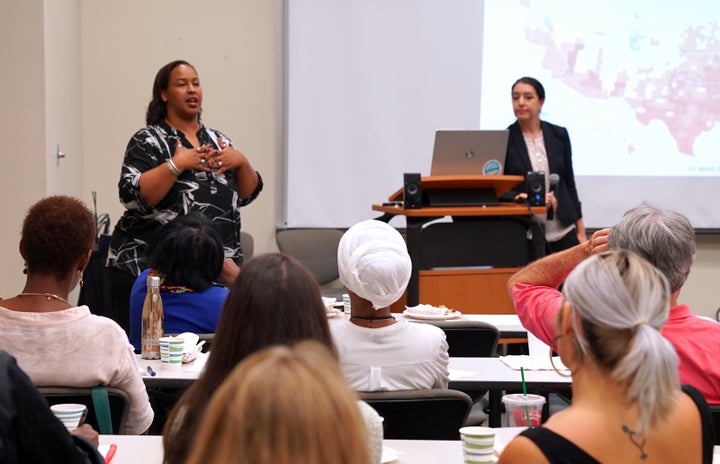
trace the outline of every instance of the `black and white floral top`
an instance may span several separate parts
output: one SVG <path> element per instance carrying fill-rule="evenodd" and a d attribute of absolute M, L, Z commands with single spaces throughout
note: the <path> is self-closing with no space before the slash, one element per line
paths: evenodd
<path fill-rule="evenodd" d="M 252 202 L 264 187 L 258 172 L 258 186 L 248 198 L 240 200 L 234 171 L 227 171 L 217 178 L 212 172 L 188 170 L 182 173 L 162 201 L 155 206 L 148 205 L 140 195 L 139 178 L 142 173 L 164 163 L 174 152 L 178 139 L 185 148 L 193 148 L 183 133 L 162 122 L 139 130 L 129 141 L 124 158 L 119 185 L 119 197 L 126 210 L 114 228 L 109 248 L 107 264 L 137 276 L 147 267 L 145 260 L 145 247 L 159 227 L 180 215 L 194 211 L 206 215 L 219 227 L 224 243 L 225 256 L 233 258 L 239 265 L 242 261 L 242 250 L 240 244 L 240 229 L 241 225 L 240 208 Z M 218 137 L 232 146 L 233 142 L 220 132 L 202 125 L 197 135 L 201 145 L 210 144 L 219 150 L 217 143 Z"/>

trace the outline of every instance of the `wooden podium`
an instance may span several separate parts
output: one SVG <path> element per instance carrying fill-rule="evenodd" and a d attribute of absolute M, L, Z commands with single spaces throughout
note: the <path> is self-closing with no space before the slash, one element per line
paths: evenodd
<path fill-rule="evenodd" d="M 372 210 L 385 213 L 377 219 L 387 222 L 397 215 L 405 215 L 407 223 L 407 244 L 412 263 L 412 272 L 407 291 L 406 305 L 411 306 L 421 303 L 446 306 L 468 313 L 515 313 L 514 308 L 505 287 L 508 278 L 525 264 L 544 255 L 544 232 L 534 216 L 546 213 L 546 208 L 497 201 L 500 196 L 525 179 L 521 176 L 434 176 L 421 178 L 423 204 L 421 208 L 407 209 L 402 206 L 403 188 L 390 195 L 388 205 L 373 204 Z M 435 220 L 451 216 L 452 221 L 439 222 Z M 403 310 L 402 304 L 393 311 Z"/>

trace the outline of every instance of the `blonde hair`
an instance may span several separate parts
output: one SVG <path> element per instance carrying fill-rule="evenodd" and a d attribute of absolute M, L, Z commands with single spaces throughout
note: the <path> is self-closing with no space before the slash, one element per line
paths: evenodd
<path fill-rule="evenodd" d="M 346 464 L 369 463 L 370 457 L 365 428 L 357 403 L 357 396 L 349 389 L 334 358 L 326 347 L 315 341 L 303 341 L 293 347 L 277 346 L 264 349 L 248 357 L 235 368 L 211 399 L 198 430 L 199 434 L 188 459 L 187 464 L 214 463 L 283 464 L 297 463 L 330 464 Z"/>
<path fill-rule="evenodd" d="M 667 278 L 649 262 L 634 253 L 624 250 L 616 250 L 591 257 L 584 261 L 573 270 L 564 283 L 563 293 L 574 311 L 580 316 L 581 331 L 576 318 L 571 319 L 582 356 L 591 359 L 615 380 L 624 386 L 624 401 L 629 405 L 638 404 L 638 423 L 635 430 L 641 435 L 646 435 L 655 424 L 671 412 L 679 386 L 678 360 L 674 347 L 659 333 L 669 314 L 670 289 Z"/>

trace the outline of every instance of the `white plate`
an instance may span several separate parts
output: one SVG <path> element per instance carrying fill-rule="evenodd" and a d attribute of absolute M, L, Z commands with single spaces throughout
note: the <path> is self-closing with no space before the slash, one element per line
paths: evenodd
<path fill-rule="evenodd" d="M 392 448 L 387 447 L 383 447 L 382 450 L 381 464 L 388 464 L 396 462 L 399 458 L 398 452 Z"/>
<path fill-rule="evenodd" d="M 463 315 L 461 312 L 457 310 L 449 314 L 439 315 L 423 314 L 410 312 L 407 308 L 403 313 L 405 317 L 423 320 L 447 320 L 454 319 Z"/>
<path fill-rule="evenodd" d="M 337 309 L 333 309 L 330 311 L 326 311 L 326 315 L 328 318 L 332 318 L 336 317 L 341 314 L 343 314 L 342 312 Z"/>

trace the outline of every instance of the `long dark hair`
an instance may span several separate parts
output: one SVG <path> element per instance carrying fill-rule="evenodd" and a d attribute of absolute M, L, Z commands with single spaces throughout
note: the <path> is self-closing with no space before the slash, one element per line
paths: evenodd
<path fill-rule="evenodd" d="M 190 447 L 209 399 L 237 364 L 249 355 L 263 348 L 274 345 L 292 345 L 302 340 L 312 339 L 320 342 L 336 353 L 329 329 L 319 287 L 312 273 L 294 258 L 278 253 L 271 253 L 257 256 L 246 263 L 230 288 L 230 292 L 221 313 L 211 351 L 204 371 L 180 399 L 169 416 L 163 431 L 163 439 L 165 462 L 169 464 L 184 463 L 188 456 Z"/>
<path fill-rule="evenodd" d="M 146 119 L 146 125 L 156 124 L 164 120 L 167 115 L 167 103 L 162 100 L 162 92 L 168 88 L 170 75 L 174 68 L 181 65 L 186 65 L 196 69 L 191 64 L 183 60 L 175 60 L 163 66 L 157 73 L 153 85 L 152 98 L 147 108 Z"/>

